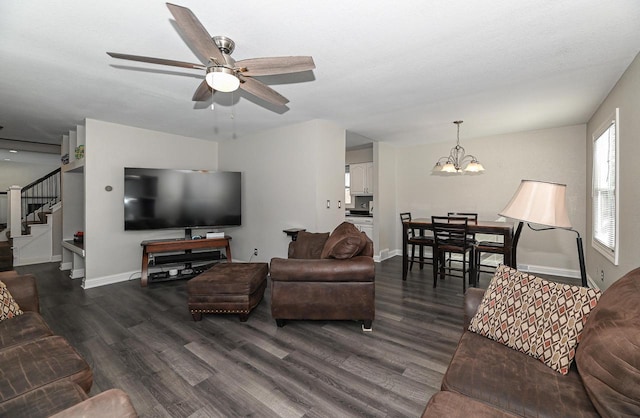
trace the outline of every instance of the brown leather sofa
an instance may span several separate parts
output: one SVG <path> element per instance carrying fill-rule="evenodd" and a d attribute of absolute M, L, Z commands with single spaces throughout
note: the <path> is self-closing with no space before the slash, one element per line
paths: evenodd
<path fill-rule="evenodd" d="M 88 393 L 92 385 L 93 377 L 89 365 L 63 337 L 55 336 L 39 314 L 39 301 L 35 277 L 31 275 L 19 275 L 14 271 L 0 272 L 0 280 L 6 285 L 9 292 L 24 313 L 4 320 L 0 322 L 0 416 L 23 417 L 48 417 L 54 414 L 67 417 L 79 416 L 106 417 L 137 417 L 126 393 L 116 389 L 106 391 L 89 399 Z M 85 412 L 78 414 L 79 409 Z"/>
<path fill-rule="evenodd" d="M 300 232 L 295 240 L 289 244 L 288 259 L 272 258 L 270 266 L 272 316 L 279 326 L 283 326 L 286 320 L 298 319 L 313 320 L 358 320 L 363 322 L 363 329 L 370 330 L 375 316 L 375 267 L 373 259 L 373 242 L 362 232 L 358 231 L 354 225 L 346 222 L 337 227 L 332 233 L 314 233 Z"/>
<path fill-rule="evenodd" d="M 640 417 L 640 268 L 630 272 L 607 289 L 588 318 L 571 369 L 566 376 L 556 372 L 538 360 L 470 331 L 464 332 L 443 379 L 441 390 L 430 399 L 422 417 L 585 417 Z M 470 288 L 465 295 L 465 331 L 477 309 L 483 296 L 483 290 Z"/>

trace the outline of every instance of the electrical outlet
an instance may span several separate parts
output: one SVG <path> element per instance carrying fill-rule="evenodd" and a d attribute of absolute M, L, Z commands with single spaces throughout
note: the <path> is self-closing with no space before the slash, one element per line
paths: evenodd
<path fill-rule="evenodd" d="M 603 281 L 604 283 L 605 278 L 605 274 L 603 269 L 601 269 L 600 272 L 601 281 Z"/>
<path fill-rule="evenodd" d="M 254 256 L 258 256 L 258 249 L 256 248 L 254 248 L 253 256 L 254 254 Z"/>

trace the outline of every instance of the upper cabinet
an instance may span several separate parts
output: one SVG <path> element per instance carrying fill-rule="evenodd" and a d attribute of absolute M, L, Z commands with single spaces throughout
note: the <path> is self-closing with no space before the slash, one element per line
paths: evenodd
<path fill-rule="evenodd" d="M 349 164 L 351 195 L 369 195 L 373 194 L 373 162 L 369 162 L 365 163 Z"/>

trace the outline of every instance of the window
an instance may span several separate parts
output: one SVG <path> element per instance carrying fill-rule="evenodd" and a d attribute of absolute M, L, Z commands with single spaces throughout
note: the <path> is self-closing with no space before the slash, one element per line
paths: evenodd
<path fill-rule="evenodd" d="M 593 141 L 593 180 L 592 201 L 593 233 L 592 246 L 616 265 L 618 264 L 618 163 L 617 155 L 618 149 L 618 108 L 603 126 L 595 132 Z"/>
<path fill-rule="evenodd" d="M 351 204 L 350 182 L 350 170 L 349 165 L 345 165 L 345 205 L 347 205 Z"/>

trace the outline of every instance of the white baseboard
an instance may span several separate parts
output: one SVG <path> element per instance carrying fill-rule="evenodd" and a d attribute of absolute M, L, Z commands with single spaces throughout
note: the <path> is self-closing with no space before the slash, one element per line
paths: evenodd
<path fill-rule="evenodd" d="M 41 258 L 39 257 L 35 257 L 33 258 L 22 258 L 18 260 L 14 257 L 13 265 L 17 267 L 20 266 L 24 266 L 38 264 L 47 263 L 55 261 L 60 261 L 58 260 L 53 260 L 52 257 Z"/>
<path fill-rule="evenodd" d="M 73 266 L 73 263 L 71 262 L 64 262 L 60 264 L 60 270 L 63 271 L 71 270 Z"/>
<path fill-rule="evenodd" d="M 130 280 L 140 280 L 140 271 L 131 271 L 129 272 L 119 273 L 117 274 L 90 279 L 85 278 L 83 279 L 82 288 L 87 289 L 116 283 L 129 281 Z"/>
<path fill-rule="evenodd" d="M 399 250 L 392 250 L 387 249 L 380 251 L 379 255 L 374 255 L 374 262 L 380 262 L 386 260 L 395 256 L 402 255 L 402 252 Z"/>
<path fill-rule="evenodd" d="M 85 272 L 84 268 L 80 269 L 76 269 L 72 268 L 70 271 L 69 277 L 72 279 L 84 278 L 85 274 Z"/>
<path fill-rule="evenodd" d="M 537 274 L 544 274 L 572 278 L 580 278 L 580 272 L 577 270 L 564 269 L 545 266 L 533 265 L 518 264 L 517 269 L 521 271 Z"/>

